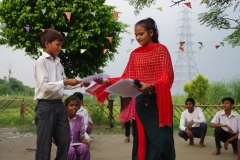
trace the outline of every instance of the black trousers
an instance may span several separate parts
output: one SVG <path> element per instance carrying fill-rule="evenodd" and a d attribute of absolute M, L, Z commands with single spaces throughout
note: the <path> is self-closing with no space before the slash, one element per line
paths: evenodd
<path fill-rule="evenodd" d="M 227 132 L 220 127 L 216 127 L 218 128 L 215 128 L 214 132 L 215 138 L 216 147 L 220 149 L 221 147 L 222 149 L 221 142 L 221 141 L 225 143 L 227 140 L 228 139 L 236 135 L 237 134 L 231 134 Z M 237 144 L 238 138 L 237 138 L 230 142 L 232 145 L 233 150 L 237 150 Z"/>
<path fill-rule="evenodd" d="M 50 160 L 51 153 L 52 139 L 53 137 L 57 147 L 57 151 L 56 155 L 55 160 L 66 160 L 70 143 L 70 130 L 67 112 L 66 108 L 63 103 L 61 99 L 57 99 L 59 100 L 39 100 L 36 107 L 35 112 L 36 110 L 36 115 L 35 119 L 37 127 L 37 148 L 35 158 L 35 160 Z"/>
<path fill-rule="evenodd" d="M 198 138 L 205 137 L 207 131 L 207 127 L 206 123 L 200 123 L 200 126 L 198 127 L 192 127 L 190 130 L 193 134 L 195 138 Z M 188 140 L 188 136 L 186 132 L 181 130 L 178 132 L 178 135 L 187 141 Z"/>
<path fill-rule="evenodd" d="M 124 127 L 125 125 L 125 136 L 129 137 L 130 135 L 131 121 L 130 119 L 129 121 L 125 122 Z M 132 119 L 132 134 L 134 137 L 135 131 L 135 120 Z"/>

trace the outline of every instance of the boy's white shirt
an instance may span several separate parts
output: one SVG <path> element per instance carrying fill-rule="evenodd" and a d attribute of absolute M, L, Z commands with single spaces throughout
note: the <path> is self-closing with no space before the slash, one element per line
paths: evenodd
<path fill-rule="evenodd" d="M 78 110 L 76 114 L 77 114 L 82 116 L 84 120 L 85 130 L 87 130 L 88 125 L 88 121 L 89 122 L 93 124 L 91 119 L 89 115 L 87 110 L 85 108 L 84 109 L 82 105 L 79 110 Z M 90 122 L 89 120 L 90 118 Z"/>
<path fill-rule="evenodd" d="M 239 132 L 239 125 L 240 121 L 239 123 L 240 118 L 238 113 L 237 113 L 232 110 L 231 109 L 231 113 L 229 117 L 227 117 L 224 110 L 220 110 L 222 111 L 218 111 L 215 115 L 211 122 L 211 123 L 218 124 L 226 124 L 232 129 L 235 134 Z M 225 127 L 220 127 L 227 132 L 228 132 L 228 129 Z"/>
<path fill-rule="evenodd" d="M 81 87 L 80 84 L 79 84 L 75 86 L 64 86 L 63 80 L 67 79 L 66 78 L 66 77 L 63 66 L 62 65 L 59 57 L 55 57 L 55 59 L 47 53 L 46 52 L 42 52 L 42 56 L 39 57 L 35 63 L 34 68 L 34 76 L 36 84 L 34 98 L 34 100 L 45 99 L 62 99 L 64 95 L 64 89 L 73 89 Z"/>
<path fill-rule="evenodd" d="M 188 123 L 193 120 L 194 122 L 193 126 L 191 127 L 199 127 L 200 125 L 200 123 L 206 123 L 206 120 L 204 115 L 201 109 L 202 108 L 196 107 L 194 107 L 194 111 L 191 113 L 190 114 L 186 108 L 186 110 L 182 112 L 180 122 L 179 128 L 183 131 L 185 131 L 186 128 L 185 125 L 187 121 Z"/>

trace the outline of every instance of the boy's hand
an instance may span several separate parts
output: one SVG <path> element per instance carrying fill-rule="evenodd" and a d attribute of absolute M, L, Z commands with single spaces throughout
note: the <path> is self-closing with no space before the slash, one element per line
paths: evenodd
<path fill-rule="evenodd" d="M 224 144 L 224 148 L 227 150 L 228 150 L 228 146 L 230 142 L 229 141 L 228 139 Z"/>
<path fill-rule="evenodd" d="M 232 134 L 233 132 L 233 131 L 227 124 L 226 127 L 228 129 L 228 133 Z"/>
<path fill-rule="evenodd" d="M 189 138 L 193 138 L 194 137 L 192 131 L 191 133 L 190 129 L 186 128 L 188 129 L 185 130 Z"/>
<path fill-rule="evenodd" d="M 63 81 L 65 86 L 67 85 L 74 86 L 80 83 L 81 83 L 81 81 L 76 79 L 67 79 Z"/>
<path fill-rule="evenodd" d="M 82 143 L 88 146 L 89 148 L 90 144 L 84 137 L 82 140 Z"/>
<path fill-rule="evenodd" d="M 99 78 L 95 78 L 94 81 L 99 84 L 109 84 L 109 80 L 107 79 L 102 79 L 100 76 Z"/>
<path fill-rule="evenodd" d="M 89 83 L 81 83 L 81 87 L 83 86 L 86 87 L 87 87 L 91 84 Z"/>
<path fill-rule="evenodd" d="M 192 128 L 192 126 L 194 123 L 194 121 L 192 120 L 188 123 L 188 127 L 186 128 Z"/>

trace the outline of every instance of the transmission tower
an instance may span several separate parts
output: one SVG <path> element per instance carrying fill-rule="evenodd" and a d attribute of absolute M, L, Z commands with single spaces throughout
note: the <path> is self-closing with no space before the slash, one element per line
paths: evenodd
<path fill-rule="evenodd" d="M 191 27 L 189 23 L 191 19 L 189 17 L 189 13 L 190 13 L 187 7 L 183 6 L 183 11 L 179 12 L 182 14 L 182 18 L 178 20 L 182 21 L 182 25 L 177 28 L 180 28 L 180 32 L 178 35 L 180 38 L 179 45 L 179 49 L 176 53 L 177 53 L 177 59 L 174 68 L 174 81 L 172 89 L 172 93 L 175 94 L 182 94 L 184 93 L 183 89 L 183 85 L 187 82 L 192 80 L 197 74 L 198 73 L 198 69 L 194 58 L 194 53 L 195 53 L 192 48 L 194 43 L 193 43 L 191 38 L 193 35 L 191 32 Z"/>

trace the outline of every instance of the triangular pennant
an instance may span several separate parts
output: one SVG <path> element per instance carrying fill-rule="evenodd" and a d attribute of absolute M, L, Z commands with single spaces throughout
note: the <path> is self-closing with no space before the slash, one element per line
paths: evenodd
<path fill-rule="evenodd" d="M 136 17 L 140 12 L 139 10 L 135 10 L 134 13 Z"/>
<path fill-rule="evenodd" d="M 201 42 L 197 42 L 202 46 L 203 46 L 203 43 Z"/>
<path fill-rule="evenodd" d="M 160 7 L 156 8 L 160 11 L 162 11 L 162 7 Z"/>
<path fill-rule="evenodd" d="M 202 1 L 208 5 L 209 4 L 209 0 L 204 0 Z"/>
<path fill-rule="evenodd" d="M 15 50 L 11 47 L 8 47 L 9 51 L 13 52 Z"/>
<path fill-rule="evenodd" d="M 81 49 L 80 52 L 83 53 L 87 50 L 85 49 Z"/>
<path fill-rule="evenodd" d="M 220 46 L 221 45 L 219 45 L 214 46 L 216 47 L 217 50 Z"/>
<path fill-rule="evenodd" d="M 43 32 L 46 30 L 44 29 L 39 29 Z"/>
<path fill-rule="evenodd" d="M 184 3 L 184 4 L 190 8 L 192 8 L 191 5 L 191 3 L 190 2 Z"/>
<path fill-rule="evenodd" d="M 113 12 L 113 13 L 115 20 L 118 20 L 118 14 L 120 13 L 116 12 Z"/>
<path fill-rule="evenodd" d="M 182 41 L 181 41 L 180 43 L 180 47 L 181 47 L 186 43 Z"/>
<path fill-rule="evenodd" d="M 43 15 L 44 13 L 45 15 L 46 10 L 45 9 L 41 9 Z"/>
<path fill-rule="evenodd" d="M 87 34 L 85 34 L 85 36 L 88 40 L 89 35 Z"/>
<path fill-rule="evenodd" d="M 199 46 L 199 50 L 202 50 L 203 46 Z"/>
<path fill-rule="evenodd" d="M 71 17 L 71 12 L 64 12 L 68 20 L 69 22 Z"/>
<path fill-rule="evenodd" d="M 62 49 L 62 50 L 65 54 L 66 50 L 66 49 Z"/>
<path fill-rule="evenodd" d="M 105 37 L 110 41 L 108 42 L 112 43 L 112 37 Z"/>
<path fill-rule="evenodd" d="M 68 34 L 68 32 L 63 32 L 65 36 L 66 38 Z"/>
<path fill-rule="evenodd" d="M 30 27 L 27 25 L 28 26 L 24 27 L 28 33 L 30 31 Z"/>
<path fill-rule="evenodd" d="M 224 42 L 220 42 L 220 43 L 224 48 Z"/>
<path fill-rule="evenodd" d="M 104 49 L 103 52 L 105 54 L 110 50 L 108 49 Z"/>
<path fill-rule="evenodd" d="M 131 39 L 131 45 L 133 43 L 135 39 Z"/>
<path fill-rule="evenodd" d="M 132 49 L 129 49 L 125 52 L 129 53 Z"/>
<path fill-rule="evenodd" d="M 182 47 L 180 47 L 178 48 L 184 52 L 184 48 Z"/>
<path fill-rule="evenodd" d="M 96 12 L 91 12 L 95 18 L 96 15 Z"/>

